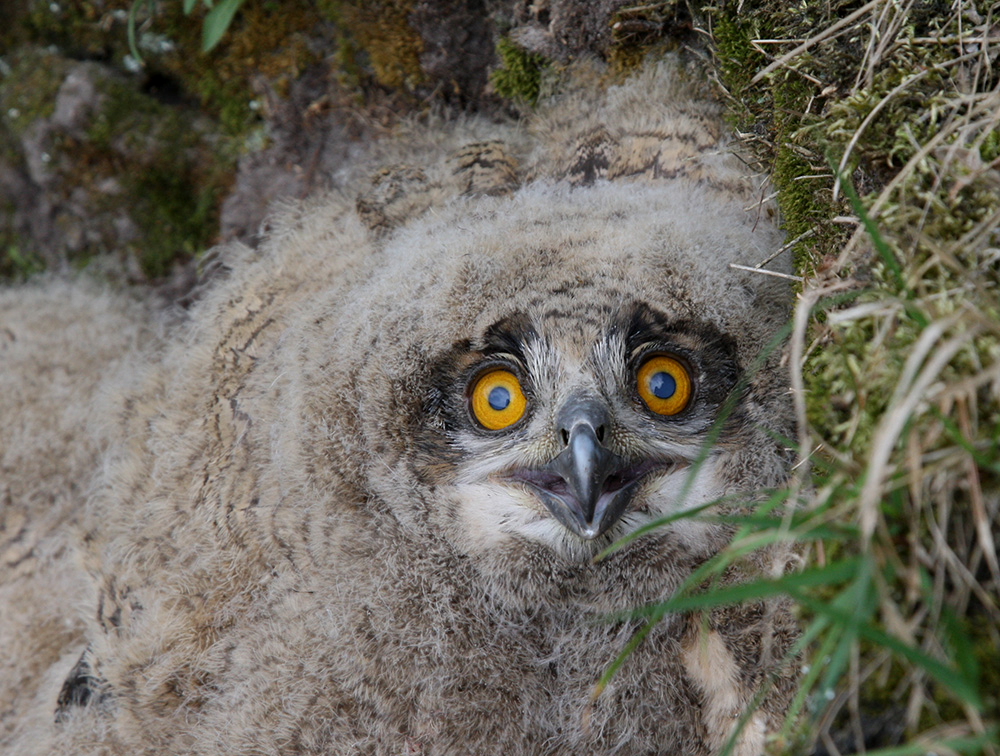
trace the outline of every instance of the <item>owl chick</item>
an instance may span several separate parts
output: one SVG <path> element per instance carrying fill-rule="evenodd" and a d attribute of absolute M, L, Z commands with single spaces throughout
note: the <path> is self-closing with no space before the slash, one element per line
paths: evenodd
<path fill-rule="evenodd" d="M 38 671 L 0 683 L 0 707 L 7 712 L 0 745 L 22 754 L 716 754 L 733 738 L 735 755 L 757 755 L 782 718 L 794 684 L 784 666 L 796 635 L 792 615 L 779 599 L 665 618 L 652 629 L 597 697 L 594 685 L 644 624 L 624 612 L 669 598 L 696 569 L 727 546 L 734 532 L 719 515 L 751 509 L 760 489 L 783 485 L 789 459 L 776 438 L 791 435 L 786 376 L 768 346 L 788 316 L 790 292 L 780 280 L 732 269 L 730 263 L 753 264 L 781 246 L 783 237 L 756 199 L 760 192 L 727 147 L 717 107 L 687 90 L 680 66 L 666 62 L 614 87 L 582 74 L 523 128 L 476 125 L 481 138 L 443 157 L 381 170 L 360 195 L 334 194 L 282 211 L 259 250 L 234 247 L 224 251 L 228 272 L 127 378 L 101 377 L 83 398 L 107 422 L 90 422 L 94 478 L 90 488 L 48 506 L 77 509 L 79 569 L 66 550 L 51 548 L 42 577 L 3 590 L 46 594 L 45 621 L 63 613 L 64 633 L 45 644 L 4 628 Z M 791 554 L 774 546 L 754 553 L 722 577 L 733 582 L 786 569 Z M 107 305 L 92 317 L 109 340 L 133 314 Z M 667 523 L 596 559 L 613 542 L 663 518 Z M 3 404 L 5 428 L 19 410 Z M 83 602 L 84 628 L 71 611 Z"/>

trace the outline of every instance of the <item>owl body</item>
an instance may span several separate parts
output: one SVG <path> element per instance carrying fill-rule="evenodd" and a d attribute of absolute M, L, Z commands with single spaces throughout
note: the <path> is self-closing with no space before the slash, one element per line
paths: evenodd
<path fill-rule="evenodd" d="M 782 485 L 788 457 L 775 438 L 790 433 L 786 380 L 770 347 L 788 314 L 789 292 L 779 280 L 731 269 L 729 263 L 754 264 L 782 245 L 780 232 L 753 199 L 760 193 L 722 143 L 715 109 L 685 93 L 677 67 L 664 64 L 617 88 L 583 84 L 507 139 L 474 142 L 438 162 L 382 170 L 360 194 L 336 193 L 281 212 L 259 250 L 233 247 L 224 252 L 228 271 L 129 379 L 101 378 L 103 424 L 85 511 L 74 519 L 80 564 L 93 586 L 80 595 L 85 622 L 47 652 L 51 669 L 17 705 L 8 740 L 19 753 L 711 754 L 721 751 L 742 718 L 735 754 L 757 754 L 780 721 L 793 685 L 783 666 L 796 632 L 788 609 L 780 600 L 662 619 L 597 696 L 595 684 L 644 623 L 623 613 L 664 600 L 733 537 L 725 522 L 680 513 L 745 511 L 762 488 Z M 784 570 L 792 556 L 778 547 L 755 553 L 723 576 L 727 582 Z M 674 519 L 601 559 L 604 548 L 646 524 Z M 654 372 L 653 398 L 639 378 L 655 358 L 673 367 Z M 101 321 L 110 328 L 125 315 L 113 311 Z"/>

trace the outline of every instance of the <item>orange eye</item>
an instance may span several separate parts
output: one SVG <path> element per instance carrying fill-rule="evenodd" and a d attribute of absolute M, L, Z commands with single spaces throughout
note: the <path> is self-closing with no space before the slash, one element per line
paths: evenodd
<path fill-rule="evenodd" d="M 639 369 L 637 378 L 640 397 L 650 409 L 658 414 L 670 416 L 677 414 L 686 408 L 692 396 L 692 385 L 691 378 L 686 368 L 678 360 L 662 355 L 650 357 Z"/>
<path fill-rule="evenodd" d="M 525 413 L 527 401 L 517 377 L 507 369 L 494 369 L 477 378 L 471 393 L 471 409 L 477 421 L 489 430 L 500 430 L 515 424 Z"/>

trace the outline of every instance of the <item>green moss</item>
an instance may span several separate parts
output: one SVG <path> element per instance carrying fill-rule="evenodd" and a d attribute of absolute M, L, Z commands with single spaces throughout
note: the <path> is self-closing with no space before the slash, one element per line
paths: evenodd
<path fill-rule="evenodd" d="M 360 93 L 364 82 L 365 74 L 361 60 L 362 52 L 355 40 L 345 33 L 341 33 L 338 38 L 333 56 L 335 72 L 340 83 L 346 91 Z"/>
<path fill-rule="evenodd" d="M 540 93 L 543 72 L 548 64 L 544 56 L 526 51 L 507 38 L 501 38 L 497 44 L 497 52 L 503 65 L 492 73 L 491 79 L 498 94 L 505 98 L 526 103 L 532 106 L 537 102 Z"/>
<path fill-rule="evenodd" d="M 914 323 L 905 320 L 887 334 L 878 334 L 878 322 L 872 319 L 861 319 L 844 325 L 825 326 L 821 332 L 826 347 L 815 354 L 810 363 L 810 399 L 807 403 L 807 417 L 814 428 L 824 428 L 825 436 L 834 447 L 859 450 L 870 448 L 878 421 L 887 408 L 905 358 L 920 332 Z M 884 291 L 875 290 L 854 300 L 859 306 L 874 305 L 884 298 Z M 875 279 L 879 280 L 881 269 L 876 264 Z"/>
<path fill-rule="evenodd" d="M 190 128 L 190 117 L 181 110 L 170 108 L 139 92 L 126 81 L 107 80 L 101 86 L 104 102 L 91 124 L 84 147 L 89 153 L 80 170 L 91 173 L 91 181 L 101 176 L 114 177 L 122 186 L 120 194 L 102 197 L 97 201 L 109 211 L 123 204 L 142 232 L 135 248 L 143 273 L 152 278 L 163 276 L 177 259 L 192 256 L 209 246 L 217 221 L 216 198 L 234 168 L 227 160 L 210 151 L 201 134 Z"/>
<path fill-rule="evenodd" d="M 812 109 L 815 93 L 812 83 L 795 72 L 778 72 L 765 82 L 753 83 L 753 79 L 767 61 L 752 40 L 779 34 L 773 14 L 763 12 L 759 6 L 758 11 L 745 16 L 722 14 L 715 21 L 714 31 L 718 69 L 729 95 L 730 117 L 738 130 L 762 137 L 757 143 L 764 161 L 772 166 L 771 175 L 777 192 L 783 227 L 792 239 L 810 233 L 793 251 L 797 270 L 809 272 L 819 256 L 817 250 L 832 249 L 844 240 L 844 230 L 829 223 L 843 208 L 832 202 L 829 187 L 829 160 L 808 128 L 819 120 Z"/>
<path fill-rule="evenodd" d="M 47 118 L 54 112 L 56 97 L 63 80 L 71 65 L 68 60 L 52 53 L 35 47 L 26 47 L 8 58 L 9 73 L 0 79 L 0 116 L 14 134 L 20 135 L 31 124 L 40 118 Z"/>
<path fill-rule="evenodd" d="M 911 158 L 921 144 L 925 143 L 939 128 L 951 109 L 949 102 L 951 91 L 944 70 L 934 68 L 942 61 L 935 56 L 921 58 L 905 45 L 892 56 L 892 64 L 873 73 L 871 86 L 858 89 L 848 96 L 829 105 L 823 123 L 812 131 L 816 141 L 837 147 L 837 159 L 841 157 L 845 145 L 854 140 L 855 144 L 851 156 L 851 167 L 863 166 L 883 184 Z M 862 138 L 853 140 L 860 129 Z"/>
<path fill-rule="evenodd" d="M 771 98 L 767 88 L 752 88 L 751 81 L 756 73 L 766 62 L 761 52 L 751 44 L 751 39 L 756 38 L 759 33 L 754 24 L 742 22 L 737 16 L 721 15 L 715 22 L 714 37 L 717 66 L 723 82 L 729 93 L 729 114 L 741 131 L 767 130 L 770 120 L 767 116 Z"/>
<path fill-rule="evenodd" d="M 774 170 L 772 179 L 779 193 L 778 200 L 782 213 L 783 226 L 793 238 L 813 229 L 830 214 L 828 204 L 819 200 L 809 181 L 799 179 L 812 173 L 810 163 L 791 146 L 786 145 L 778 148 L 774 161 Z"/>
<path fill-rule="evenodd" d="M 145 232 L 142 245 L 137 252 L 143 272 L 153 279 L 167 274 L 178 258 L 189 258 L 202 251 L 209 245 L 217 217 L 216 206 L 217 186 L 199 186 L 190 173 L 179 173 L 169 165 L 160 165 L 144 172 L 129 183 L 128 190 L 133 199 L 129 202 L 131 216 Z"/>
<path fill-rule="evenodd" d="M 1000 129 L 993 129 L 986 137 L 981 144 L 979 149 L 981 158 L 984 163 L 991 163 L 1000 157 Z"/>
<path fill-rule="evenodd" d="M 21 281 L 45 270 L 44 261 L 36 254 L 26 249 L 16 235 L 0 233 L 0 281 Z"/>

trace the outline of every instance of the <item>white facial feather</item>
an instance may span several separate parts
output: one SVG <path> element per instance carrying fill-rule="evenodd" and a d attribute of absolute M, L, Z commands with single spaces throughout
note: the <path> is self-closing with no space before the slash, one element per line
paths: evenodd
<path fill-rule="evenodd" d="M 717 473 L 720 461 L 717 455 L 710 456 L 697 467 L 680 464 L 672 471 L 649 475 L 634 498 L 628 510 L 606 536 L 593 543 L 583 543 L 555 519 L 535 494 L 523 485 L 498 480 L 494 474 L 509 467 L 512 456 L 484 465 L 473 464 L 463 469 L 462 482 L 455 486 L 454 494 L 458 502 L 463 531 L 474 549 L 491 549 L 515 537 L 522 537 L 544 544 L 569 557 L 591 556 L 611 542 L 658 520 L 689 514 L 673 521 L 667 526 L 695 550 L 700 550 L 707 526 L 697 518 L 702 514 L 711 514 L 711 505 L 720 501 L 725 494 L 725 485 Z"/>

